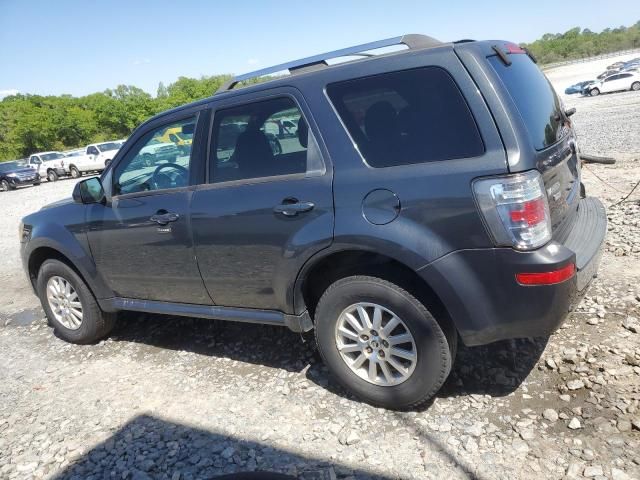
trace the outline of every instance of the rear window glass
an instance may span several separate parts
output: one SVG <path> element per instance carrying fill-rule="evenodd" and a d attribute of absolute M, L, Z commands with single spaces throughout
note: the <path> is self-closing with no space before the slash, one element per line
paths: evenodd
<path fill-rule="evenodd" d="M 444 70 L 438 67 L 426 67 L 418 69 L 373 76 L 330 85 L 327 89 L 329 96 L 352 138 L 368 164 L 373 167 L 383 167 L 479 156 L 484 153 L 484 146 L 477 125 L 465 100 L 451 76 Z"/>
<path fill-rule="evenodd" d="M 510 54 L 509 59 L 513 63 L 508 67 L 496 56 L 489 57 L 489 61 L 509 92 L 525 124 L 529 135 L 536 149 L 540 150 L 554 144 L 564 136 L 562 106 L 552 86 L 537 66 L 526 54 Z"/>

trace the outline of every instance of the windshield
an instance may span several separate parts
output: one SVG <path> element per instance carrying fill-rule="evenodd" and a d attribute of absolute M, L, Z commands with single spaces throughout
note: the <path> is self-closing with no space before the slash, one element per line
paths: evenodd
<path fill-rule="evenodd" d="M 107 142 L 109 143 L 105 143 L 97 145 L 98 149 L 101 151 L 107 151 L 116 150 L 120 148 L 121 146 L 122 145 L 116 142 Z"/>
<path fill-rule="evenodd" d="M 0 163 L 0 173 L 2 173 L 19 168 L 24 166 L 24 164 L 20 162 L 16 161 L 12 161 L 8 162 L 4 162 Z"/>
<path fill-rule="evenodd" d="M 65 158 L 64 154 L 57 152 L 53 152 L 55 153 L 41 154 L 39 158 L 43 161 L 53 160 L 63 158 Z"/>
<path fill-rule="evenodd" d="M 525 124 L 532 142 L 537 150 L 541 150 L 556 143 L 564 134 L 564 117 L 561 103 L 550 83 L 537 66 L 526 54 L 510 54 L 509 59 L 513 63 L 508 67 L 496 56 L 489 57 L 489 61 L 509 92 Z"/>

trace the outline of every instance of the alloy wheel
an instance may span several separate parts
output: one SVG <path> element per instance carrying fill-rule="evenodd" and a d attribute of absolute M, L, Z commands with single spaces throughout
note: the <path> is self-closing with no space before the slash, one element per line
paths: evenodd
<path fill-rule="evenodd" d="M 380 386 L 392 386 L 400 384 L 409 379 L 415 369 L 417 361 L 417 350 L 414 338 L 406 324 L 395 314 L 383 306 L 373 303 L 360 302 L 350 306 L 341 313 L 335 326 L 335 337 L 336 345 L 342 359 L 351 371 L 367 382 Z"/>
<path fill-rule="evenodd" d="M 58 276 L 52 276 L 47 283 L 47 298 L 49 306 L 56 320 L 67 329 L 74 330 L 79 329 L 82 323 L 83 315 L 83 310 L 81 302 L 77 292 L 71 283 L 62 277 Z"/>

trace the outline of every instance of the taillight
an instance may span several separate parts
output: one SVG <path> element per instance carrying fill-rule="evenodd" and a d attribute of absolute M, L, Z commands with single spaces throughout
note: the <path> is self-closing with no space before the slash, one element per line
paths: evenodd
<path fill-rule="evenodd" d="M 489 177 L 476 180 L 473 185 L 476 200 L 486 223 L 496 245 L 501 246 L 510 246 L 522 250 L 536 249 L 551 240 L 551 227 L 548 203 L 543 182 L 539 172 L 535 171 L 499 177 Z"/>

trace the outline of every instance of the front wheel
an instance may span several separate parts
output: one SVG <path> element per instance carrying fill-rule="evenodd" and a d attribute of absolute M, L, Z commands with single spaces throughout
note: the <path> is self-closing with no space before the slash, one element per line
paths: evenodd
<path fill-rule="evenodd" d="M 78 168 L 75 166 L 71 166 L 70 169 L 70 173 L 72 177 L 72 178 L 76 179 L 80 177 L 82 175 Z"/>
<path fill-rule="evenodd" d="M 47 180 L 50 182 L 56 182 L 59 178 L 59 177 L 56 171 L 52 170 L 49 170 L 47 174 Z"/>
<path fill-rule="evenodd" d="M 416 408 L 424 404 L 433 397 L 443 384 L 451 371 L 457 337 L 454 331 L 448 338 L 443 329 L 423 304 L 407 291 L 388 281 L 368 276 L 352 276 L 337 281 L 328 288 L 318 303 L 315 314 L 315 330 L 319 351 L 332 374 L 347 389 L 371 404 L 394 409 Z"/>
<path fill-rule="evenodd" d="M 37 291 L 43 308 L 49 321 L 58 336 L 68 342 L 79 344 L 87 344 L 95 342 L 103 338 L 109 334 L 115 323 L 115 314 L 102 312 L 89 288 L 80 276 L 72 269 L 64 263 L 57 260 L 47 260 L 41 266 L 37 280 Z"/>
<path fill-rule="evenodd" d="M 631 90 L 634 91 L 640 91 L 640 82 L 634 82 L 631 86 Z"/>
<path fill-rule="evenodd" d="M 590 96 L 598 96 L 600 94 L 600 90 L 597 88 L 595 88 L 590 90 Z"/>

